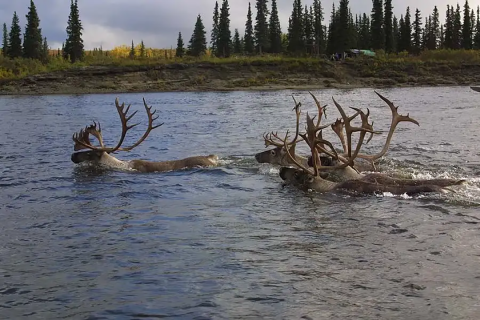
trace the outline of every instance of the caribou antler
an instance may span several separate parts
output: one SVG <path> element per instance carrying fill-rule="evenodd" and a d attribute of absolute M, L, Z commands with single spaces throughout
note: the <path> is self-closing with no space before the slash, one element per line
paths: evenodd
<path fill-rule="evenodd" d="M 283 139 L 278 136 L 278 132 L 273 133 L 273 131 L 269 133 L 264 133 L 263 136 L 265 143 L 265 147 L 267 147 L 271 145 L 273 145 L 277 147 L 284 147 L 284 139 Z M 292 141 L 288 143 L 288 146 L 290 146 L 294 148 L 299 136 L 299 126 L 301 111 L 301 103 L 296 101 L 295 97 L 292 95 L 293 101 L 294 99 L 295 107 L 291 110 L 295 110 L 296 116 L 296 132 L 295 137 Z"/>
<path fill-rule="evenodd" d="M 156 111 L 151 112 L 151 108 L 146 103 L 145 99 L 143 99 L 144 105 L 148 118 L 148 126 L 146 131 L 142 137 L 134 144 L 128 147 L 121 148 L 127 132 L 132 128 L 138 125 L 138 123 L 132 125 L 128 125 L 128 121 L 138 112 L 136 111 L 129 115 L 128 114 L 131 105 L 128 105 L 124 111 L 125 104 L 120 105 L 116 97 L 115 103 L 122 125 L 122 131 L 120 139 L 115 147 L 105 147 L 101 131 L 100 123 L 97 125 L 95 121 L 93 125 L 87 126 L 78 132 L 73 134 L 72 138 L 75 143 L 74 150 L 78 150 L 87 148 L 88 149 L 110 153 L 117 151 L 130 151 L 145 140 L 152 130 L 164 124 L 164 123 L 157 125 L 153 125 L 153 122 L 159 117 L 154 115 Z M 99 147 L 92 145 L 89 139 L 90 134 L 97 138 L 101 147 Z"/>
<path fill-rule="evenodd" d="M 379 153 L 372 155 L 358 154 L 357 157 L 370 161 L 374 166 L 374 162 L 384 156 L 388 150 L 395 130 L 398 124 L 403 121 L 413 123 L 419 126 L 419 122 L 412 118 L 411 118 L 407 112 L 406 116 L 398 114 L 398 108 L 391 101 L 380 94 L 378 92 L 374 91 L 383 101 L 385 101 L 390 108 L 392 113 L 392 119 L 388 135 L 387 136 L 386 141 L 382 149 Z"/>

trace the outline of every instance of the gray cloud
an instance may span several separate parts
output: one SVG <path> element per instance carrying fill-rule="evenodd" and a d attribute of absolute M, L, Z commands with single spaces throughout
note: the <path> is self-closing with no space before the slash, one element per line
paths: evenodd
<path fill-rule="evenodd" d="M 128 45 L 132 40 L 137 43 L 144 39 L 146 46 L 160 48 L 175 47 L 178 32 L 182 32 L 184 40 L 187 44 L 191 36 L 197 15 L 201 15 L 208 35 L 211 29 L 213 8 L 216 0 L 100 0 L 80 0 L 79 4 L 80 14 L 84 28 L 84 42 L 87 49 L 102 46 L 106 49 L 123 44 Z M 52 48 L 60 47 L 66 36 L 65 30 L 68 18 L 70 1 L 64 0 L 36 0 L 36 5 L 41 21 L 41 27 Z M 437 4 L 443 22 L 447 3 L 456 5 L 458 1 L 442 0 L 393 0 L 394 12 L 398 17 L 405 12 L 407 5 L 412 9 L 418 8 L 424 17 L 429 15 Z M 10 26 L 14 10 L 19 16 L 21 25 L 23 30 L 30 0 L 0 0 L 0 22 Z M 231 27 L 232 31 L 236 28 L 243 34 L 249 0 L 230 0 Z M 282 30 L 286 32 L 288 24 L 288 18 L 291 12 L 293 0 L 277 0 L 281 22 Z M 372 0 L 351 0 L 350 5 L 353 14 L 365 13 L 370 14 L 372 5 Z M 330 16 L 333 0 L 322 0 L 326 19 Z M 255 1 L 251 0 L 253 16 L 255 19 Z M 304 1 L 303 4 L 311 5 L 312 0 Z M 471 1 L 471 7 L 477 4 Z M 335 0 L 337 6 L 339 1 Z"/>

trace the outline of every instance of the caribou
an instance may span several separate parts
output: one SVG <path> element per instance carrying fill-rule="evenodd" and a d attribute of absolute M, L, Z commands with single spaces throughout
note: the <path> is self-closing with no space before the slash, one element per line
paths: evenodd
<path fill-rule="evenodd" d="M 71 160 L 76 164 L 85 163 L 104 166 L 112 169 L 129 170 L 145 173 L 154 172 L 162 172 L 199 167 L 206 167 L 217 166 L 219 157 L 213 154 L 206 156 L 195 156 L 177 160 L 163 161 L 151 161 L 139 159 L 131 160 L 121 160 L 113 156 L 112 153 L 123 151 L 129 152 L 140 144 L 147 138 L 151 131 L 163 125 L 164 123 L 154 125 L 154 121 L 158 119 L 159 115 L 155 115 L 156 111 L 149 107 L 144 98 L 143 101 L 148 118 L 148 126 L 142 137 L 135 143 L 127 147 L 121 147 L 128 131 L 140 123 L 129 125 L 128 121 L 138 112 L 136 111 L 129 115 L 130 104 L 125 109 L 125 103 L 119 104 L 118 98 L 115 99 L 115 105 L 121 121 L 122 129 L 121 135 L 117 144 L 113 147 L 109 147 L 105 146 L 102 135 L 101 125 L 95 121 L 90 125 L 73 134 L 72 138 L 74 142 L 74 152 L 71 156 Z M 90 135 L 97 139 L 99 146 L 93 145 L 90 140 Z"/>
<path fill-rule="evenodd" d="M 400 115 L 396 106 L 389 100 L 375 91 L 380 98 L 387 103 L 392 112 L 392 120 L 386 141 L 381 151 L 373 155 L 368 155 L 360 152 L 362 146 L 365 142 L 366 135 L 371 134 L 366 143 L 371 140 L 374 134 L 381 133 L 373 130 L 373 123 L 369 123 L 368 119 L 370 112 L 368 108 L 366 114 L 362 109 L 352 108 L 356 113 L 349 117 L 339 103 L 332 99 L 341 116 L 333 124 L 321 125 L 320 120 L 322 114 L 319 109 L 317 121 L 307 113 L 306 118 L 306 133 L 301 133 L 297 129 L 294 138 L 289 142 L 289 130 L 282 139 L 277 132 L 264 136 L 266 143 L 277 145 L 283 144 L 283 150 L 290 166 L 283 165 L 280 169 L 279 174 L 286 184 L 290 184 L 306 190 L 313 190 L 319 192 L 326 192 L 341 190 L 364 194 L 371 194 L 379 192 L 389 192 L 393 194 L 403 194 L 412 195 L 429 192 L 446 192 L 453 191 L 448 187 L 463 184 L 466 180 L 458 179 L 405 179 L 388 176 L 384 173 L 375 172 L 366 174 L 361 172 L 357 169 L 355 159 L 367 160 L 375 170 L 375 162 L 386 154 L 390 145 L 395 130 L 399 122 L 409 122 L 419 125 L 418 121 L 407 115 Z M 303 162 L 298 160 L 294 153 L 295 147 L 300 142 L 306 142 L 311 154 L 307 165 Z M 329 126 L 339 138 L 342 146 L 342 152 L 338 152 L 331 141 L 324 139 L 322 134 Z M 300 107 L 296 105 L 296 127 L 299 129 Z M 322 163 L 321 153 L 335 160 L 328 163 Z M 353 133 L 359 133 L 356 146 L 352 148 L 352 137 Z M 360 115 L 361 126 L 353 126 L 351 122 Z"/>

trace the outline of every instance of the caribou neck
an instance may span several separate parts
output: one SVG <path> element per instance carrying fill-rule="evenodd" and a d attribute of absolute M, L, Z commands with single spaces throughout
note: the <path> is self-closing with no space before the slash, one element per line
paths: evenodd
<path fill-rule="evenodd" d="M 130 170 L 132 169 L 130 161 L 126 161 L 118 159 L 112 155 L 108 153 L 104 152 L 99 162 L 103 165 L 113 168 L 125 170 Z"/>

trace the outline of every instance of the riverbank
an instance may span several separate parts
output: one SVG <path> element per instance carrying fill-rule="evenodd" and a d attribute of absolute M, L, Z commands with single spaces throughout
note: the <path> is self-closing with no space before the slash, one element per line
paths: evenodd
<path fill-rule="evenodd" d="M 0 81 L 0 95 L 61 94 L 117 93 L 140 92 L 203 91 L 266 90 L 297 89 L 350 88 L 372 87 L 377 88 L 415 86 L 468 85 L 480 83 L 480 63 L 463 63 L 443 61 L 385 61 L 374 59 L 355 60 L 339 62 L 308 59 L 293 59 L 272 61 L 258 60 L 247 61 L 243 60 L 221 63 L 207 62 L 169 63 L 122 66 L 86 66 L 26 76 L 20 79 L 4 79 Z"/>

